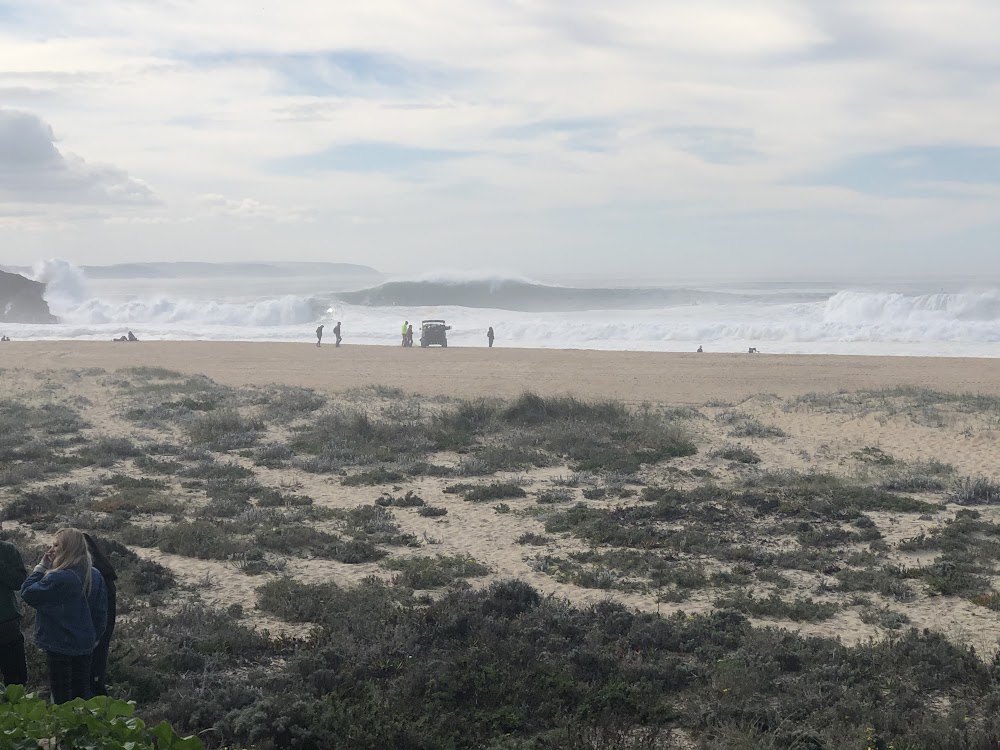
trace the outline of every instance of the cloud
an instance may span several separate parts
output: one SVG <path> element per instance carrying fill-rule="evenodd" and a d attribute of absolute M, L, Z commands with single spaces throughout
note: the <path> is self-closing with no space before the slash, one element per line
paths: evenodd
<path fill-rule="evenodd" d="M 16 203 L 69 204 L 151 204 L 155 199 L 148 186 L 115 166 L 91 164 L 72 154 L 64 154 L 57 148 L 51 127 L 33 114 L 14 110 L 0 109 L 0 200 Z"/>
<path fill-rule="evenodd" d="M 200 201 L 206 208 L 209 216 L 222 217 L 228 217 L 245 220 L 258 220 L 280 222 L 306 222 L 314 220 L 314 211 L 306 207 L 296 207 L 286 208 L 267 204 L 251 198 L 235 199 L 219 194 L 207 194 L 200 197 Z"/>
<path fill-rule="evenodd" d="M 397 55 L 362 49 L 332 49 L 328 50 L 291 53 L 283 53 L 263 51 L 199 55 L 179 58 L 201 69 L 250 68 L 256 67 L 274 72 L 278 79 L 275 86 L 275 94 L 291 96 L 302 95 L 322 97 L 347 96 L 366 98 L 424 92 L 451 86 L 466 73 L 415 59 L 407 59 Z"/>
<path fill-rule="evenodd" d="M 392 143 L 358 142 L 338 145 L 312 153 L 300 155 L 275 162 L 275 168 L 280 171 L 303 172 L 328 170 L 346 172 L 404 172 L 420 167 L 462 158 L 469 155 L 461 151 L 423 148 Z"/>
<path fill-rule="evenodd" d="M 116 167 L 98 168 L 63 152 L 105 155 L 156 185 L 164 204 L 156 211 L 104 210 L 123 247 L 180 236 L 179 247 L 238 253 L 252 241 L 263 254 L 273 251 L 272 237 L 295 233 L 296 253 L 323 255 L 337 236 L 339 248 L 397 268 L 415 257 L 400 251 L 419 235 L 434 258 L 465 260 L 468 247 L 487 238 L 515 262 L 559 268 L 606 264 L 598 243 L 615 250 L 616 264 L 640 269 L 652 258 L 666 266 L 701 263 L 708 271 L 737 254 L 799 259 L 808 233 L 848 238 L 871 257 L 905 253 L 885 240 L 902 226 L 918 235 L 930 225 L 981 238 L 984 218 L 995 210 L 993 183 L 974 177 L 1000 145 L 997 25 L 1000 7 L 994 0 L 913 3 L 909 0 L 705 0 L 535 1 L 359 0 L 266 0 L 251 7 L 238 0 L 121 3 L 117 0 L 0 0 L 6 15 L 0 25 L 0 100 L 34 112 L 44 107 L 66 139 L 54 144 L 50 129 L 35 118 L 30 180 L 11 180 L 9 163 L 0 165 L 0 202 L 16 190 L 36 201 L 142 203 L 149 190 Z M 226 242 L 235 224 L 253 226 L 253 237 Z M 781 226 L 799 216 L 802 230 L 782 235 Z M 731 235 L 711 227 L 732 225 L 734 214 L 741 224 Z M 80 245 L 101 249 L 106 234 L 86 243 Z"/>
<path fill-rule="evenodd" d="M 841 186 L 872 195 L 901 196 L 923 196 L 946 195 L 962 197 L 955 187 L 1000 186 L 1000 148 L 931 144 L 851 157 L 810 178 L 810 183 Z"/>

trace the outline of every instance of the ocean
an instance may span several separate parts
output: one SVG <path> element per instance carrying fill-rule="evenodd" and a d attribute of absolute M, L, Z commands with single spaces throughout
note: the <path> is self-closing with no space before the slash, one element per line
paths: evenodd
<path fill-rule="evenodd" d="M 444 272 L 397 280 L 365 267 L 327 264 L 225 264 L 197 267 L 187 264 L 139 264 L 83 270 L 63 260 L 42 261 L 26 274 L 48 283 L 46 299 L 61 323 L 45 325 L 7 324 L 2 332 L 18 340 L 57 339 L 108 340 L 131 330 L 142 340 L 314 341 L 314 328 L 323 322 L 329 331 L 339 319 L 346 344 L 395 345 L 403 322 L 443 317 L 451 327 L 449 341 L 452 346 L 485 346 L 487 327 L 494 327 L 497 347 L 560 348 L 650 351 L 742 352 L 753 346 L 763 353 L 879 354 L 990 357 L 1000 354 L 1000 282 L 962 280 L 821 282 L 765 281 L 733 283 L 597 280 L 593 278 L 539 279 L 499 273 Z"/>

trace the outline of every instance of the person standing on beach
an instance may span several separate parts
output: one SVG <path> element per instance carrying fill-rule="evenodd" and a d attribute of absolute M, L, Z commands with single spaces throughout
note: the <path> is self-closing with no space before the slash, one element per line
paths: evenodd
<path fill-rule="evenodd" d="M 408 321 L 404 321 L 404 323 L 402 326 L 402 346 L 406 348 L 407 342 L 407 336 L 409 325 Z"/>
<path fill-rule="evenodd" d="M 53 703 L 61 704 L 78 697 L 85 699 L 91 697 L 91 671 L 92 655 L 105 630 L 107 615 L 107 592 L 101 573 L 93 567 L 84 535 L 78 529 L 64 528 L 57 532 L 52 544 L 21 587 L 22 600 L 36 609 L 34 641 L 47 655 L 49 684 Z"/>
<path fill-rule="evenodd" d="M 27 670 L 24 638 L 21 629 L 21 612 L 15 595 L 21 588 L 27 575 L 21 555 L 14 545 L 6 541 L 0 541 L 0 675 L 5 685 L 17 684 L 24 685 L 27 681 Z"/>
<path fill-rule="evenodd" d="M 115 627 L 117 608 L 117 574 L 112 563 L 103 552 L 97 542 L 90 534 L 84 533 L 93 566 L 100 574 L 105 582 L 107 593 L 107 620 L 105 630 L 92 654 L 90 674 L 91 691 L 93 696 L 107 695 L 106 675 L 110 644 Z"/>
<path fill-rule="evenodd" d="M 339 348 L 342 340 L 341 331 L 341 322 L 337 321 L 336 325 L 333 330 L 336 339 L 335 343 L 335 347 Z"/>
<path fill-rule="evenodd" d="M 315 346 L 320 347 L 322 338 L 324 325 L 321 324 L 316 330 L 317 342 Z"/>
<path fill-rule="evenodd" d="M 489 326 L 487 333 L 488 343 L 489 348 L 493 348 L 494 340 L 495 336 L 493 326 Z"/>

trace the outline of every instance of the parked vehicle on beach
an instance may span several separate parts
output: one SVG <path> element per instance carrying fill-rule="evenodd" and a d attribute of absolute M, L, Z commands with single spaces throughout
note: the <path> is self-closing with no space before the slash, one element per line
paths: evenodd
<path fill-rule="evenodd" d="M 448 346 L 446 332 L 452 328 L 446 325 L 444 320 L 423 320 L 421 324 L 420 347 L 425 348 L 434 345 L 439 345 L 445 348 Z"/>

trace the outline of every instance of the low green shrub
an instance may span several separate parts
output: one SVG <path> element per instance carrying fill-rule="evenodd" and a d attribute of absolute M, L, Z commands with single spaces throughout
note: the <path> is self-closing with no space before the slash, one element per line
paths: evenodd
<path fill-rule="evenodd" d="M 734 444 L 726 444 L 712 451 L 709 455 L 714 458 L 720 458 L 727 460 L 750 465 L 759 464 L 761 460 L 759 455 L 751 449 L 745 446 Z"/>
<path fill-rule="evenodd" d="M 772 425 L 768 425 L 763 423 L 755 417 L 749 416 L 736 422 L 734 427 L 729 433 L 730 437 L 745 438 L 758 438 L 762 439 L 771 438 L 782 438 L 786 437 L 786 433 L 779 427 Z"/>
<path fill-rule="evenodd" d="M 786 601 L 776 594 L 772 594 L 765 598 L 757 598 L 750 592 L 737 592 L 716 598 L 714 605 L 721 609 L 731 609 L 753 617 L 785 619 L 795 621 L 821 621 L 829 619 L 839 611 L 839 605 L 831 602 L 817 602 L 809 598 L 797 598 L 791 601 Z"/>
<path fill-rule="evenodd" d="M 576 497 L 575 493 L 570 489 L 562 487 L 551 487 L 539 491 L 536 495 L 536 502 L 540 504 L 558 504 L 573 501 Z"/>
<path fill-rule="evenodd" d="M 412 589 L 430 589 L 448 586 L 459 578 L 479 577 L 489 573 L 490 569 L 468 555 L 461 554 L 453 556 L 437 555 L 433 557 L 390 558 L 383 563 L 384 566 L 400 573 L 394 578 L 394 582 Z"/>
<path fill-rule="evenodd" d="M 208 448 L 214 451 L 220 452 L 254 447 L 266 425 L 259 418 L 243 416 L 236 408 L 216 411 L 194 419 L 187 425 L 186 430 L 189 438 L 194 445 Z"/>
<path fill-rule="evenodd" d="M 57 747 L 61 750 L 182 750 L 203 750 L 204 744 L 194 736 L 180 737 L 166 721 L 149 728 L 135 714 L 135 704 L 105 697 L 98 697 L 85 701 L 79 698 L 65 704 L 51 704 L 24 690 L 21 685 L 9 685 L 0 697 L 0 726 L 4 739 L 4 747 L 13 750 L 25 750 L 43 747 Z"/>
<path fill-rule="evenodd" d="M 385 493 L 375 500 L 376 505 L 384 507 L 420 507 L 426 504 L 422 498 L 411 490 L 407 490 L 404 496 L 394 496 L 389 493 Z"/>
<path fill-rule="evenodd" d="M 488 485 L 477 485 L 465 490 L 462 494 L 465 501 L 472 502 L 489 502 L 495 500 L 518 498 L 523 498 L 527 496 L 526 492 L 520 485 L 508 482 L 495 482 Z"/>
<path fill-rule="evenodd" d="M 435 506 L 425 506 L 417 508 L 418 515 L 425 517 L 439 517 L 447 515 L 448 511 L 446 508 Z"/>
<path fill-rule="evenodd" d="M 124 459 L 138 457 L 141 453 L 140 449 L 131 439 L 124 437 L 116 437 L 102 436 L 85 444 L 76 452 L 75 456 L 81 464 L 89 466 L 94 465 L 102 467 L 109 467 Z"/>
<path fill-rule="evenodd" d="M 955 482 L 948 496 L 949 501 L 962 505 L 994 505 L 1000 503 L 1000 484 L 983 477 L 967 477 Z"/>

